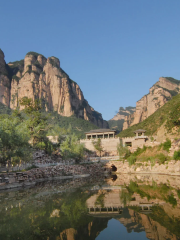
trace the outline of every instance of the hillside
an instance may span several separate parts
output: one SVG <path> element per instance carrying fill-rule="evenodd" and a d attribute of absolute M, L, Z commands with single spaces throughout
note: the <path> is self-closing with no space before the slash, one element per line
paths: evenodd
<path fill-rule="evenodd" d="M 54 57 L 45 58 L 42 54 L 31 52 L 27 53 L 24 59 L 19 61 L 13 62 L 6 64 L 4 57 L 4 53 L 0 49 L 0 102 L 12 109 L 16 109 L 17 106 L 19 106 L 19 100 L 25 96 L 34 100 L 39 98 L 43 103 L 44 109 L 49 112 L 55 111 L 62 116 L 67 116 L 65 117 L 74 116 L 89 121 L 99 127 L 104 128 L 108 127 L 108 123 L 104 121 L 101 114 L 93 109 L 88 103 L 83 94 L 78 84 L 72 80 L 64 70 L 60 66 L 60 62 L 58 58 Z"/>
<path fill-rule="evenodd" d="M 98 129 L 98 127 L 90 122 L 86 120 L 74 117 L 75 116 L 65 117 L 60 115 L 56 113 L 52 113 L 51 116 L 50 118 L 49 116 L 49 125 L 50 123 L 53 127 L 56 125 L 66 130 L 69 128 L 71 128 L 71 132 L 75 134 L 79 139 L 81 139 L 85 138 L 85 132 L 87 132 L 94 129 Z"/>
<path fill-rule="evenodd" d="M 172 133 L 174 127 L 175 129 L 176 127 L 175 131 L 178 135 L 180 128 L 180 94 L 179 94 L 175 96 L 160 108 L 154 113 L 146 119 L 143 121 L 128 128 L 129 129 L 124 130 L 117 135 L 120 137 L 125 137 L 134 136 L 134 131 L 138 129 L 145 129 L 146 131 L 146 135 L 151 136 L 157 133 L 158 129 L 164 125 L 164 128 L 167 132 Z"/>
<path fill-rule="evenodd" d="M 137 100 L 135 112 L 125 117 L 124 123 L 123 126 L 123 131 L 131 126 L 132 126 L 145 120 L 146 119 L 159 109 L 166 103 L 174 96 L 178 94 L 180 91 L 180 81 L 170 77 L 160 77 L 158 82 L 157 82 L 149 89 L 149 93 L 148 94 L 143 96 L 138 102 Z"/>

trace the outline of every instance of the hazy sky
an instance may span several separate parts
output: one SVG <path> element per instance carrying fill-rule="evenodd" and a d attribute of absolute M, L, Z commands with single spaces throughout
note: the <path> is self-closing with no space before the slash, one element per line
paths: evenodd
<path fill-rule="evenodd" d="M 103 118 L 107 120 L 113 117 L 120 106 L 135 106 L 136 102 L 145 94 L 149 92 L 149 88 L 162 76 L 170 76 L 180 80 L 180 0 L 33 0 L 29 1 L 23 0 L 0 0 L 0 48 L 4 51 L 6 62 L 23 59 L 28 51 L 34 51 L 42 54 L 46 57 L 55 56 L 60 59 L 61 66 L 68 74 L 72 79 L 78 83 L 90 105 L 96 110 L 102 113 Z"/>

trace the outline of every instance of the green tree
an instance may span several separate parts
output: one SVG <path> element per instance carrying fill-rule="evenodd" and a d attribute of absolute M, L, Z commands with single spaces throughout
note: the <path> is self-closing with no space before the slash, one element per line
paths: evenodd
<path fill-rule="evenodd" d="M 76 162 L 83 158 L 85 150 L 84 145 L 79 143 L 79 141 L 76 135 L 74 134 L 69 134 L 69 136 L 68 134 L 63 142 L 62 142 L 60 147 L 63 158 L 66 159 L 72 158 L 76 160 Z"/>
<path fill-rule="evenodd" d="M 49 142 L 46 136 L 47 132 L 49 128 L 47 121 L 47 117 L 44 112 L 43 114 L 41 103 L 39 100 L 31 101 L 33 100 L 26 97 L 20 99 L 20 105 L 24 107 L 23 111 L 28 117 L 28 119 L 26 121 L 27 126 L 29 130 L 31 137 L 32 145 L 35 146 L 39 144 L 40 143 L 44 142 L 46 150 L 48 148 Z"/>
<path fill-rule="evenodd" d="M 1 119 L 0 122 L 0 163 L 4 163 L 8 160 L 10 160 L 17 163 L 21 160 L 26 161 L 24 160 L 29 160 L 31 151 L 30 145 L 28 142 L 30 138 L 26 124 L 23 123 L 19 124 L 19 120 L 16 118 L 8 117 L 10 118 Z"/>
<path fill-rule="evenodd" d="M 127 146 L 123 146 L 122 143 L 119 143 L 117 147 L 117 150 L 120 158 L 125 158 L 125 159 L 129 157 L 131 155 L 130 151 Z"/>
<path fill-rule="evenodd" d="M 99 153 L 101 158 L 101 154 L 103 150 L 102 143 L 100 138 L 98 138 L 97 141 L 92 141 L 93 145 L 96 151 L 97 150 Z"/>

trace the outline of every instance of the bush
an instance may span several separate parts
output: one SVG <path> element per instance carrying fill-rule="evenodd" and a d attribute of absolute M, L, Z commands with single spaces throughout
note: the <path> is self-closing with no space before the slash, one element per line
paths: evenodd
<path fill-rule="evenodd" d="M 136 157 L 132 155 L 128 157 L 127 160 L 130 166 L 134 164 L 136 161 Z"/>
<path fill-rule="evenodd" d="M 163 153 L 159 153 L 161 154 L 158 154 L 155 156 L 158 160 L 159 163 L 162 164 L 166 161 L 167 161 L 167 155 L 166 157 Z"/>
<path fill-rule="evenodd" d="M 130 151 L 127 146 L 125 147 L 122 146 L 122 144 L 119 144 L 119 146 L 117 146 L 117 150 L 120 158 L 121 157 L 125 158 L 125 159 L 129 157 L 131 153 L 130 152 Z"/>
<path fill-rule="evenodd" d="M 173 156 L 174 160 L 180 160 L 180 150 L 176 151 L 175 151 Z"/>
<path fill-rule="evenodd" d="M 163 143 L 163 150 L 167 150 L 165 151 L 169 152 L 169 148 L 171 148 L 171 140 L 170 139 L 166 139 L 166 142 Z"/>
<path fill-rule="evenodd" d="M 166 202 L 169 202 L 174 208 L 177 204 L 177 201 L 173 194 L 171 194 L 171 196 L 170 194 L 166 200 Z"/>

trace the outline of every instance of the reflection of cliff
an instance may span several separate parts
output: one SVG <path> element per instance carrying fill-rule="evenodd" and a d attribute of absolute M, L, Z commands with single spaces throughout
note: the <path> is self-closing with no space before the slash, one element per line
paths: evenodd
<path fill-rule="evenodd" d="M 95 240 L 96 238 L 102 230 L 103 231 L 106 227 L 107 229 L 107 224 L 109 220 L 109 218 L 103 219 L 105 218 L 99 218 L 101 219 L 95 218 L 93 220 L 84 226 L 84 225 L 79 226 L 77 229 L 69 228 L 60 233 L 60 236 L 57 237 L 56 240 Z"/>
<path fill-rule="evenodd" d="M 145 230 L 146 232 L 146 237 L 150 239 L 159 240 L 159 239 L 163 240 L 168 239 L 175 240 L 180 239 L 180 238 L 176 236 L 176 235 L 169 231 L 167 227 L 163 226 L 158 222 L 153 220 L 153 215 L 148 216 L 144 214 L 138 213 L 131 209 L 128 209 L 129 216 L 122 216 L 122 217 L 118 219 L 127 229 L 128 232 L 131 232 L 132 230 L 136 231 L 140 231 Z"/>

